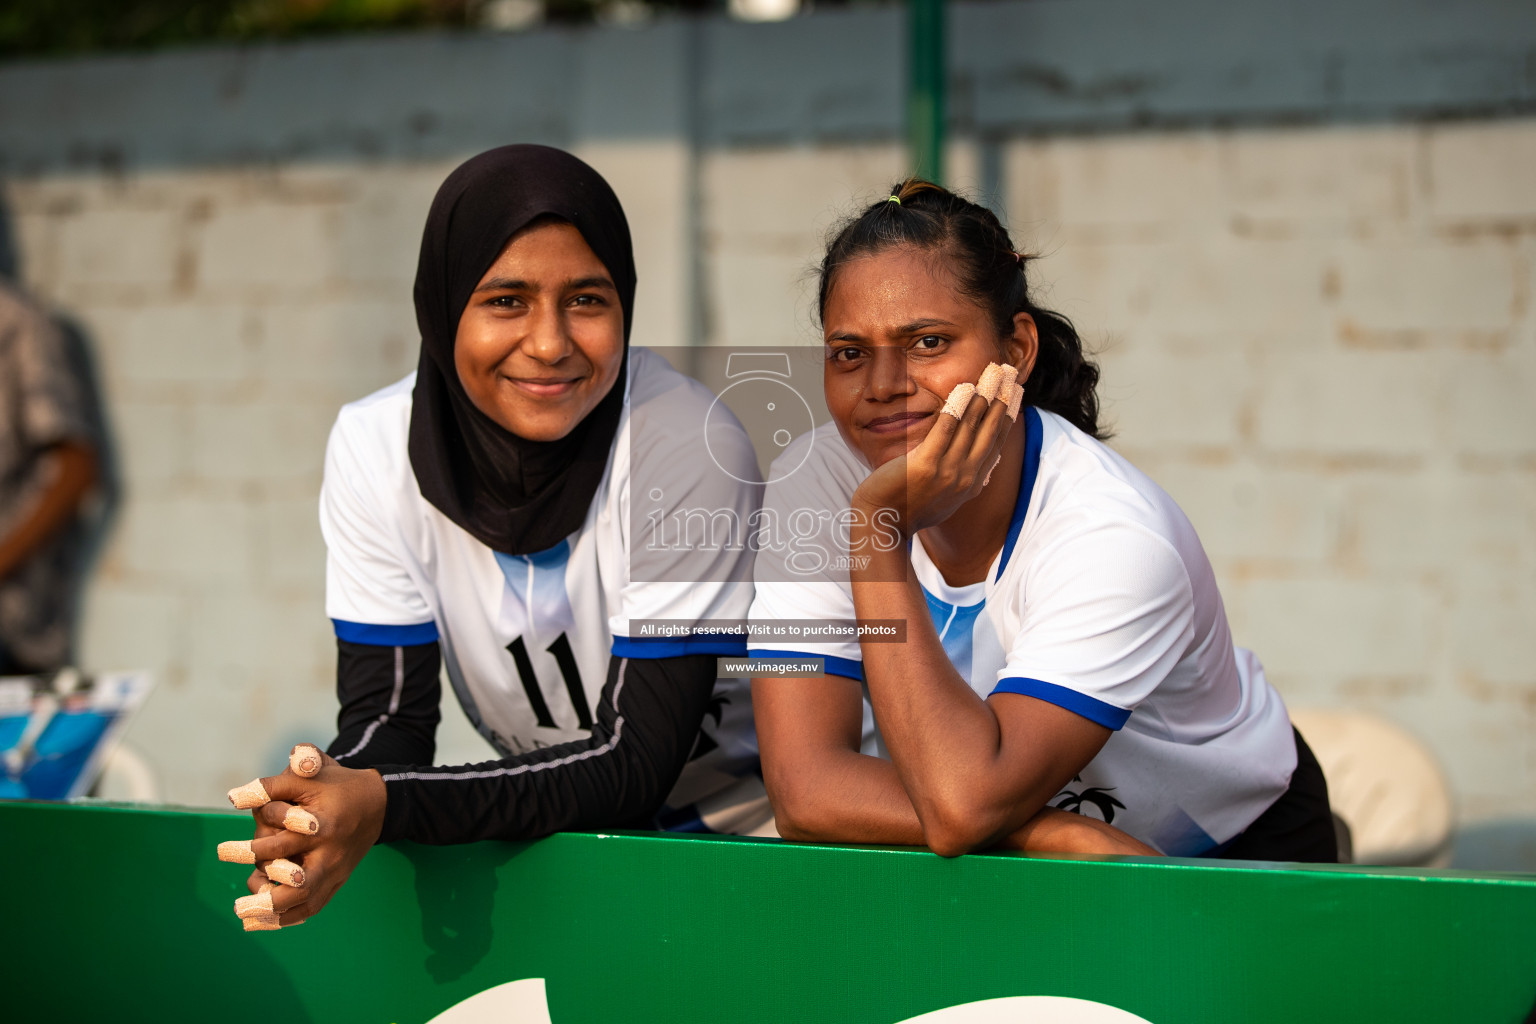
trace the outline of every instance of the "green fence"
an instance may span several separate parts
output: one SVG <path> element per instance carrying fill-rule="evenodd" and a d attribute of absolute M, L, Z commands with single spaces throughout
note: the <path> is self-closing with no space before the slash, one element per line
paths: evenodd
<path fill-rule="evenodd" d="M 0 803 L 0 864 L 7 888 L 0 953 L 10 1020 L 420 1023 L 486 988 L 519 978 L 545 978 L 552 1023 L 694 1021 L 890 1024 L 938 1008 L 1001 996 L 1056 995 L 1108 1003 L 1158 1024 L 1349 1021 L 1520 1022 L 1536 1000 L 1536 877 L 1355 868 L 1307 869 L 1147 860 L 1086 861 L 1003 855 L 944 859 L 919 851 L 824 847 L 715 837 L 561 834 L 536 843 L 437 848 L 404 845 L 374 850 L 330 907 L 300 929 L 245 934 L 231 910 L 248 868 L 216 862 L 215 844 L 251 834 L 245 815 L 103 806 Z"/>

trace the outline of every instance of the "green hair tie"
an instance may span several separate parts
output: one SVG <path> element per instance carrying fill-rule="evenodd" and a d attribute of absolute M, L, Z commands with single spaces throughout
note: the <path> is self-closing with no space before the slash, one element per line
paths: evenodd
<path fill-rule="evenodd" d="M 901 200 L 897 195 L 893 194 L 888 197 L 888 201 L 896 203 L 897 205 L 901 205 Z"/>

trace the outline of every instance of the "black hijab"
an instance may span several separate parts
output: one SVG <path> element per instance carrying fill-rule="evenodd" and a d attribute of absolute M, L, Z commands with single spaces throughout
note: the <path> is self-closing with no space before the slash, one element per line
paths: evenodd
<path fill-rule="evenodd" d="M 511 145 L 484 152 L 458 167 L 437 191 L 425 228 L 413 294 L 422 341 L 409 428 L 408 454 L 422 495 L 448 518 L 495 551 L 525 555 L 550 548 L 581 527 L 602 478 L 622 410 L 636 279 L 629 230 L 617 196 L 594 170 L 570 154 L 542 145 Z M 572 223 L 610 273 L 619 294 L 624 323 L 624 359 L 617 381 L 597 406 L 563 438 L 542 443 L 515 436 L 476 408 L 462 386 L 453 361 L 458 322 L 475 287 L 513 235 L 543 215 Z"/>

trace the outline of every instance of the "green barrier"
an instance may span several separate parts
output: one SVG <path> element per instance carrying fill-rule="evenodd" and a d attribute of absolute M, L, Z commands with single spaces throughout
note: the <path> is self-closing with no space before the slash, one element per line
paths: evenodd
<path fill-rule="evenodd" d="M 0 804 L 0 865 L 7 888 L 1 953 L 8 1020 L 419 1023 L 486 989 L 516 979 L 545 978 L 552 1023 L 699 1021 L 889 1024 L 944 1007 L 1003 996 L 1069 996 L 1119 1007 L 1155 1024 L 1343 1022 L 1520 1022 L 1536 1000 L 1536 877 L 1354 868 L 1303 869 L 1153 860 L 1076 860 L 980 854 L 948 860 L 920 851 L 825 847 L 717 837 L 562 834 L 534 843 L 435 848 L 406 844 L 374 850 L 329 908 L 299 929 L 246 934 L 230 909 L 249 868 L 216 862 L 216 842 L 251 835 L 246 815 L 93 805 Z"/>

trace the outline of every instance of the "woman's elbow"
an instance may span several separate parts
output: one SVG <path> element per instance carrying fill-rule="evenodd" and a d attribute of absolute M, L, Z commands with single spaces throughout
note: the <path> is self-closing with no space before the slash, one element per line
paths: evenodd
<path fill-rule="evenodd" d="M 777 832 L 783 839 L 800 842 L 836 841 L 836 835 L 829 835 L 826 825 L 826 815 L 819 806 L 814 794 L 792 786 L 776 785 L 771 783 L 767 787 Z"/>
<path fill-rule="evenodd" d="M 800 842 L 814 841 L 823 838 L 817 829 L 812 826 L 805 809 L 799 802 L 778 797 L 770 797 L 770 804 L 773 811 L 775 828 L 783 839 Z"/>
<path fill-rule="evenodd" d="M 952 801 L 930 808 L 920 816 L 925 842 L 930 850 L 942 857 L 953 857 L 983 849 L 993 845 L 998 827 L 982 809 L 967 801 Z"/>
<path fill-rule="evenodd" d="M 774 822 L 775 828 L 781 838 L 789 841 L 800 842 L 812 842 L 825 840 L 823 836 L 816 830 L 803 823 L 798 819 L 780 811 L 776 808 L 774 814 Z"/>

